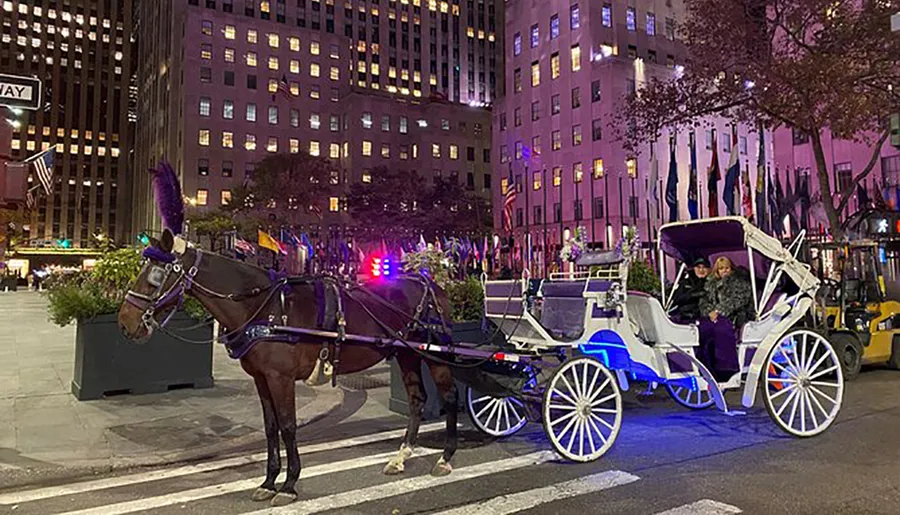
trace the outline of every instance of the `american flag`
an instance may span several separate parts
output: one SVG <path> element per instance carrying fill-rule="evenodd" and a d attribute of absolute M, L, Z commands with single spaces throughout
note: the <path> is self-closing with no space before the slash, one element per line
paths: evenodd
<path fill-rule="evenodd" d="M 513 211 L 517 196 L 517 190 L 516 185 L 514 182 L 512 174 L 510 173 L 504 199 L 503 220 L 504 229 L 508 232 L 512 232 L 513 222 L 512 224 Z"/>
<path fill-rule="evenodd" d="M 255 255 L 255 250 L 252 244 L 247 241 L 242 239 L 238 237 L 235 240 L 234 247 L 240 252 L 245 255 L 249 255 L 250 256 Z"/>
<path fill-rule="evenodd" d="M 323 214 L 320 208 L 316 205 L 312 205 L 309 207 L 309 211 L 317 216 L 320 220 L 323 219 Z"/>
<path fill-rule="evenodd" d="M 24 161 L 32 166 L 46 194 L 49 195 L 52 190 L 53 165 L 55 156 L 55 147 L 52 147 Z"/>
<path fill-rule="evenodd" d="M 26 193 L 26 204 L 28 209 L 33 209 L 36 203 L 36 200 L 34 196 L 33 191 L 37 187 L 29 189 Z"/>
<path fill-rule="evenodd" d="M 291 95 L 289 84 L 286 78 L 286 75 L 283 75 L 279 83 L 278 88 L 279 93 L 284 94 L 285 98 L 290 99 Z"/>

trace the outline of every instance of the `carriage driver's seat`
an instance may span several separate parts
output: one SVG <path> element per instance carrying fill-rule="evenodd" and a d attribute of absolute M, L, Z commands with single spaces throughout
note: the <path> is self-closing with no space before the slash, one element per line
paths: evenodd
<path fill-rule="evenodd" d="M 629 319 L 638 329 L 638 336 L 646 344 L 652 346 L 659 344 L 667 344 L 679 347 L 696 347 L 699 343 L 699 329 L 693 325 L 676 324 L 667 316 L 660 302 L 655 298 L 640 292 L 629 291 L 626 300 L 626 305 Z"/>

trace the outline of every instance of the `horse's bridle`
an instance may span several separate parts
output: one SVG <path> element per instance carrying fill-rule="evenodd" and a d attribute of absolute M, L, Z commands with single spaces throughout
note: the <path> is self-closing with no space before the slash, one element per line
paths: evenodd
<path fill-rule="evenodd" d="M 202 252 L 199 248 L 195 250 L 196 256 L 193 264 L 188 270 L 180 260 L 181 254 L 173 253 L 166 256 L 170 261 L 161 266 L 153 263 L 144 251 L 148 261 L 145 265 L 151 267 L 148 273 L 148 283 L 157 289 L 151 294 L 147 295 L 129 289 L 125 296 L 125 301 L 143 311 L 141 318 L 141 323 L 151 335 L 156 328 L 162 328 L 167 324 L 178 309 L 182 307 L 185 295 L 192 287 L 202 259 Z M 156 312 L 170 303 L 174 299 L 178 299 L 175 306 L 162 322 L 158 322 L 155 317 Z M 173 274 L 176 276 L 174 281 L 167 287 Z"/>

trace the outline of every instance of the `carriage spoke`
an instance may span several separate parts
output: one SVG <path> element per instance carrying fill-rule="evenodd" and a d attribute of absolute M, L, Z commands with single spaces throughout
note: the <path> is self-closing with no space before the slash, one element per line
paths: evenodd
<path fill-rule="evenodd" d="M 569 405 L 552 404 L 548 406 L 552 409 L 569 410 L 576 410 L 577 406 Z"/>
<path fill-rule="evenodd" d="M 552 427 L 568 419 L 576 416 L 577 415 L 577 411 L 573 411 L 557 419 L 550 422 L 550 426 Z"/>
<path fill-rule="evenodd" d="M 770 399 L 774 401 L 776 399 L 780 396 L 788 392 L 796 390 L 797 386 L 795 384 L 787 387 L 781 390 L 770 396 Z"/>
<path fill-rule="evenodd" d="M 591 415 L 588 419 L 589 424 L 600 438 L 603 445 L 607 445 L 607 438 L 603 434 L 601 430 L 594 421 L 595 415 Z"/>
<path fill-rule="evenodd" d="M 472 402 L 473 404 L 494 400 L 494 398 L 490 396 L 484 396 L 477 399 L 473 399 Z"/>
<path fill-rule="evenodd" d="M 481 418 L 482 414 L 496 404 L 496 399 L 491 398 L 491 401 L 484 406 L 476 415 L 476 418 Z"/>
<path fill-rule="evenodd" d="M 562 442 L 565 436 L 572 427 L 572 426 L 578 422 L 578 418 L 574 416 L 558 435 L 558 439 Z M 572 440 L 573 437 L 570 437 L 570 445 Z M 570 451 L 571 444 L 567 450 Z"/>
<path fill-rule="evenodd" d="M 585 364 L 582 369 L 582 379 L 580 387 L 582 388 L 582 396 L 587 396 L 590 391 L 587 384 L 588 368 L 587 364 Z M 599 372 L 599 369 L 596 370 Z M 590 386 L 593 387 L 593 385 Z"/>
<path fill-rule="evenodd" d="M 582 389 L 584 386 L 580 381 L 577 365 L 572 367 L 571 372 L 572 383 L 574 384 L 575 388 L 573 394 L 579 399 L 583 398 L 584 396 Z"/>
<path fill-rule="evenodd" d="M 565 373 L 560 375 L 560 377 L 568 389 L 569 393 L 575 398 L 580 398 L 581 396 L 579 392 L 573 389 L 571 385 L 567 379 Z M 571 397 L 566 399 L 575 404 L 577 404 Z M 558 387 L 555 391 L 562 394 L 561 390 Z"/>
<path fill-rule="evenodd" d="M 595 373 L 586 391 L 587 392 L 595 392 L 594 388 L 596 384 L 597 379 L 600 373 L 600 369 L 596 367 Z M 598 392 L 603 391 L 608 381 L 608 379 L 606 383 L 605 381 L 602 386 L 596 391 Z M 592 401 L 596 393 L 592 394 L 590 400 Z"/>
<path fill-rule="evenodd" d="M 788 397 L 785 401 L 780 407 L 776 413 L 776 416 L 781 417 L 781 415 L 791 401 L 796 395 L 799 391 L 799 389 L 795 389 Z"/>
<path fill-rule="evenodd" d="M 808 406 L 810 413 L 812 421 L 813 421 L 814 427 L 818 427 L 819 423 L 815 413 L 815 409 L 814 408 L 811 401 L 812 395 L 808 392 L 804 391 L 803 393 L 806 401 L 806 405 Z"/>
<path fill-rule="evenodd" d="M 824 408 L 818 399 L 813 393 L 814 392 L 809 392 L 809 396 L 825 417 L 827 421 L 828 417 L 829 419 L 829 414 Z"/>
<path fill-rule="evenodd" d="M 806 392 L 802 390 L 798 398 L 799 399 L 800 415 L 801 431 L 806 432 Z"/>
<path fill-rule="evenodd" d="M 792 404 L 790 417 L 788 423 L 788 424 L 792 429 L 794 426 L 794 421 L 798 405 L 803 396 L 798 394 L 794 396 L 794 399 Z M 803 391 L 798 390 L 799 393 Z"/>
<path fill-rule="evenodd" d="M 590 445 L 592 455 L 596 453 L 596 446 L 594 442 L 593 436 L 593 432 L 592 423 L 591 424 L 589 416 L 584 423 L 584 426 L 588 436 L 589 445 Z"/>
<path fill-rule="evenodd" d="M 800 356 L 799 357 L 798 369 L 801 369 L 801 366 L 805 366 L 806 360 L 806 347 L 808 336 L 805 332 L 803 336 Z M 796 350 L 795 353 L 796 356 Z"/>
<path fill-rule="evenodd" d="M 591 411 L 592 413 L 617 414 L 617 410 L 613 409 L 597 408 L 592 408 Z"/>
<path fill-rule="evenodd" d="M 493 402 L 493 407 L 488 416 L 485 422 L 485 426 L 489 426 L 495 414 L 499 418 L 500 401 L 496 398 L 494 404 Z"/>
<path fill-rule="evenodd" d="M 816 387 L 811 385 L 810 387 L 810 391 L 816 393 L 821 396 L 830 401 L 833 405 L 837 405 L 838 401 L 823 392 Z"/>
<path fill-rule="evenodd" d="M 515 425 L 517 425 L 521 422 L 523 418 L 517 410 L 514 402 L 512 402 L 515 399 L 511 398 L 510 397 L 511 402 L 509 403 L 509 408 L 515 418 Z"/>
<path fill-rule="evenodd" d="M 833 388 L 838 388 L 841 386 L 837 383 L 834 383 L 818 381 L 810 381 L 809 385 L 821 386 Z"/>
<path fill-rule="evenodd" d="M 506 429 L 508 429 L 513 426 L 512 425 L 510 421 L 509 410 L 510 412 L 510 405 L 509 403 L 504 401 L 503 405 L 504 409 L 504 415 L 506 427 Z"/>
<path fill-rule="evenodd" d="M 793 379 L 785 378 L 767 376 L 767 382 L 773 383 L 796 384 L 799 382 Z"/>
<path fill-rule="evenodd" d="M 591 402 L 591 406 L 601 405 L 606 402 L 607 402 L 616 398 L 616 395 L 617 394 L 613 393 L 609 395 L 599 400 L 598 400 Z"/>
<path fill-rule="evenodd" d="M 799 369 L 798 368 L 793 359 L 785 352 L 783 344 L 779 344 L 779 351 L 785 359 L 790 367 L 792 367 L 795 371 Z M 794 353 L 796 353 L 796 345 L 793 346 Z M 793 337 L 789 340 L 793 341 Z"/>
<path fill-rule="evenodd" d="M 586 422 L 583 420 L 579 420 L 579 455 L 584 455 L 585 432 L 586 426 Z"/>
<path fill-rule="evenodd" d="M 774 361 L 770 361 L 773 366 L 778 368 L 782 371 L 787 374 L 792 378 L 796 379 L 797 378 L 796 374 L 787 368 L 784 367 L 780 364 Z"/>
<path fill-rule="evenodd" d="M 592 420 L 595 420 L 599 422 L 605 426 L 611 431 L 613 431 L 614 427 L 612 426 L 602 418 L 599 416 L 595 415 L 592 413 L 589 418 Z M 602 435 L 602 433 L 598 425 L 598 433 Z M 605 443 L 605 439 L 604 437 L 604 441 Z"/>
<path fill-rule="evenodd" d="M 811 370 L 810 366 L 812 362 L 815 358 L 815 354 L 816 350 L 818 350 L 821 340 L 817 338 L 814 346 L 809 356 L 807 361 L 804 365 L 805 370 Z M 828 355 L 827 351 L 825 355 Z"/>
<path fill-rule="evenodd" d="M 830 357 L 830 353 L 826 352 L 814 365 L 807 369 L 810 372 L 812 372 L 818 369 L 818 368 L 825 360 L 826 359 Z"/>
<path fill-rule="evenodd" d="M 567 402 L 573 405 L 576 405 L 577 403 L 573 398 L 568 395 L 564 393 L 558 388 L 554 388 L 552 392 L 553 394 L 557 394 L 561 397 Z"/>
<path fill-rule="evenodd" d="M 594 399 L 605 390 L 610 381 L 609 377 L 601 384 L 602 385 L 593 392 L 588 400 L 588 401 L 594 404 Z"/>
<path fill-rule="evenodd" d="M 835 365 L 823 371 L 817 373 L 809 377 L 809 380 L 812 380 L 827 374 L 835 371 L 839 369 L 839 365 Z"/>
<path fill-rule="evenodd" d="M 499 402 L 499 406 L 495 426 L 495 431 L 499 433 L 504 414 L 506 413 L 506 403 L 501 400 Z M 507 425 L 508 423 L 508 416 L 507 418 Z"/>

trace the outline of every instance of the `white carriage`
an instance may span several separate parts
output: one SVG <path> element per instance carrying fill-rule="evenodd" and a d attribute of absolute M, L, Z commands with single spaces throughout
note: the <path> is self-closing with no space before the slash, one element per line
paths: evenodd
<path fill-rule="evenodd" d="M 558 454 L 575 461 L 591 461 L 603 455 L 612 445 L 622 424 L 622 392 L 633 380 L 663 385 L 680 404 L 697 409 L 714 405 L 728 413 L 723 391 L 743 387 L 742 405 L 751 408 L 760 389 L 768 413 L 781 430 L 798 437 L 811 437 L 824 431 L 834 422 L 842 403 L 843 379 L 837 354 L 825 337 L 797 325 L 811 307 L 819 282 L 807 266 L 796 259 L 802 236 L 787 249 L 739 216 L 666 224 L 659 230 L 658 265 L 665 286 L 666 264 L 683 263 L 699 253 L 713 260 L 722 255 L 749 269 L 755 304 L 755 318 L 741 327 L 738 347 L 741 372 L 723 384 L 716 383 L 707 367 L 696 358 L 699 334 L 698 326 L 673 323 L 659 299 L 626 289 L 630 258 L 610 253 L 585 255 L 578 265 L 589 266 L 591 271 L 555 274 L 530 293 L 527 279 L 484 282 L 486 316 L 506 338 L 506 371 L 524 378 L 517 391 L 477 393 L 473 380 L 467 394 L 469 416 L 480 430 L 498 437 L 513 434 L 525 425 L 527 412 L 536 419 L 536 410 L 527 410 L 529 404 L 541 402 L 540 414 L 546 433 Z M 673 288 L 663 288 L 662 298 L 671 303 Z"/>

